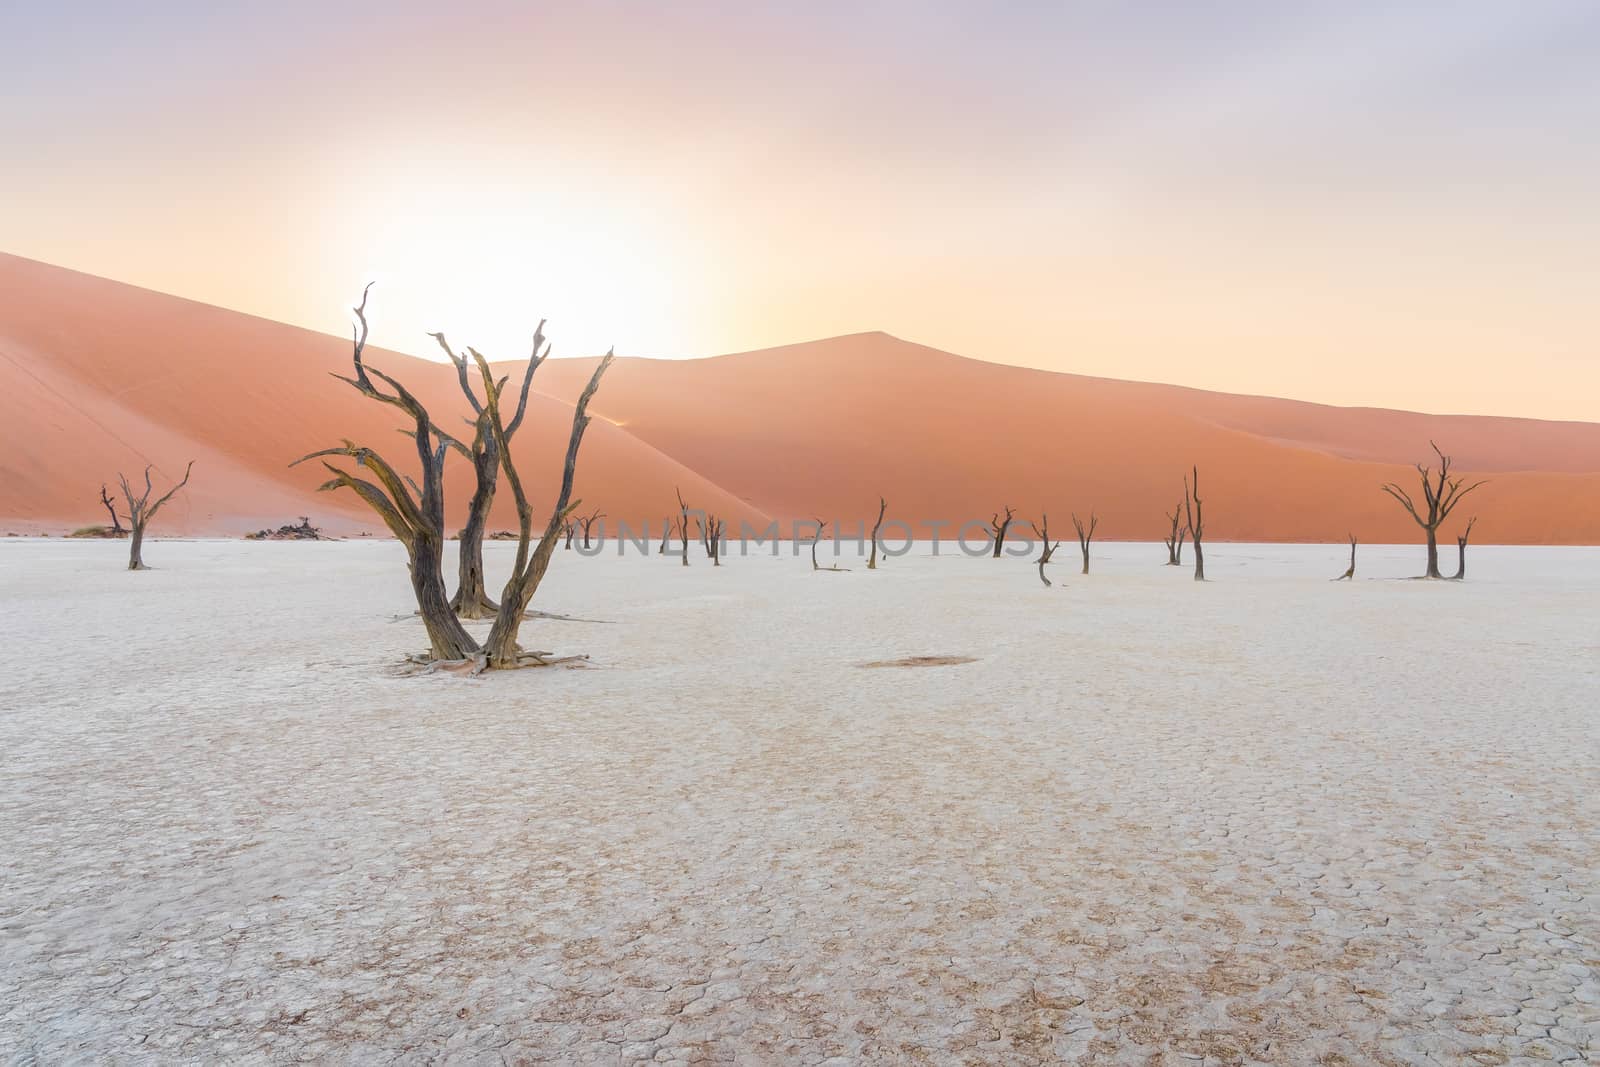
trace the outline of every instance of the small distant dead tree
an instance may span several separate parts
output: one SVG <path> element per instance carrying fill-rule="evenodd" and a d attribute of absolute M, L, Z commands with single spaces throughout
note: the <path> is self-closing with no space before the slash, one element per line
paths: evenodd
<path fill-rule="evenodd" d="M 687 551 L 687 541 L 689 520 L 687 506 L 681 494 L 681 490 L 675 487 L 675 491 L 680 507 L 680 511 L 677 526 L 680 540 L 681 558 L 681 565 L 685 567 L 689 566 L 689 555 Z"/>
<path fill-rule="evenodd" d="M 1169 555 L 1167 566 L 1181 566 L 1182 561 L 1181 557 L 1186 534 L 1183 524 L 1183 501 L 1180 500 L 1171 513 L 1166 515 L 1171 525 L 1170 533 L 1165 542 Z"/>
<path fill-rule="evenodd" d="M 1014 512 L 1010 506 L 1005 506 L 1003 519 L 998 511 L 991 517 L 991 528 L 993 535 L 993 558 L 1000 558 L 1007 531 L 1014 518 Z"/>
<path fill-rule="evenodd" d="M 1040 541 L 1042 546 L 1041 553 L 1037 563 L 1040 580 L 1047 587 L 1053 586 L 1051 581 L 1046 577 L 1044 567 L 1052 561 L 1053 554 L 1060 545 L 1059 541 L 1052 542 L 1048 529 L 1048 519 L 1047 514 L 1041 513 L 1041 524 L 1031 524 L 1035 535 Z"/>
<path fill-rule="evenodd" d="M 1205 581 L 1202 540 L 1203 534 L 1203 516 L 1202 503 L 1198 491 L 1198 470 L 1196 465 L 1193 469 L 1193 482 L 1185 475 L 1185 493 L 1184 506 L 1188 536 L 1193 546 L 1195 559 L 1194 581 Z"/>
<path fill-rule="evenodd" d="M 1344 573 L 1332 580 L 1339 581 L 1353 580 L 1355 574 L 1358 539 L 1354 534 L 1348 534 L 1348 540 L 1350 547 L 1350 560 L 1348 568 Z"/>
<path fill-rule="evenodd" d="M 578 524 L 576 520 L 569 519 L 565 524 L 563 529 L 564 539 L 564 548 L 568 550 L 572 549 L 578 528 Z"/>
<path fill-rule="evenodd" d="M 113 520 L 109 532 L 111 536 L 118 537 L 124 536 L 128 532 L 121 524 L 120 518 L 108 493 L 106 486 L 103 482 L 101 489 L 101 501 Z"/>
<path fill-rule="evenodd" d="M 459 532 L 457 590 L 451 600 L 451 607 L 464 619 L 492 618 L 498 607 L 486 592 L 483 559 L 483 545 L 488 517 L 495 495 L 499 473 L 498 446 L 488 428 L 484 406 L 478 397 L 469 373 L 470 355 L 456 352 L 440 331 L 431 334 L 457 370 L 458 383 L 474 414 L 471 423 L 475 431 L 470 445 L 435 428 L 435 434 L 472 464 L 476 481 L 465 524 Z M 545 323 L 541 321 L 533 336 L 531 353 L 525 368 L 515 413 L 506 427 L 506 441 L 510 441 L 520 427 L 526 413 L 532 376 L 549 354 L 549 346 L 542 335 Z M 476 357 L 475 351 L 469 347 L 466 352 Z"/>
<path fill-rule="evenodd" d="M 701 530 L 701 539 L 706 551 L 714 566 L 719 567 L 720 563 L 723 533 L 725 524 L 723 520 L 715 516 L 708 516 L 700 522 Z"/>
<path fill-rule="evenodd" d="M 1476 516 L 1469 519 L 1462 533 L 1456 539 L 1458 547 L 1458 569 L 1452 580 L 1464 580 L 1466 575 L 1465 560 L 1465 554 L 1472 530 L 1476 522 Z"/>
<path fill-rule="evenodd" d="M 826 568 L 821 567 L 817 559 L 817 546 L 825 532 L 828 524 L 820 518 L 815 519 L 816 531 L 811 544 L 811 557 L 814 571 L 842 572 L 848 569 L 840 567 L 836 564 Z"/>
<path fill-rule="evenodd" d="M 137 493 L 126 476 L 119 472 L 118 479 L 127 504 L 129 522 L 131 530 L 130 552 L 128 570 L 133 571 L 147 569 L 142 559 L 142 543 L 147 526 L 159 511 L 188 482 L 193 464 L 192 459 L 187 466 L 183 478 L 163 495 L 151 503 L 150 498 L 153 488 L 150 475 L 151 466 L 147 465 L 144 471 L 144 490 Z"/>
<path fill-rule="evenodd" d="M 880 496 L 880 509 L 871 536 L 871 549 L 867 569 L 876 569 L 879 546 L 879 535 L 886 511 L 886 499 Z"/>
<path fill-rule="evenodd" d="M 604 517 L 604 513 L 597 509 L 594 512 L 580 519 L 583 535 L 583 546 L 586 551 L 591 547 L 591 537 L 595 523 Z"/>
<path fill-rule="evenodd" d="M 1086 575 L 1090 574 L 1090 547 L 1098 522 L 1097 517 L 1092 511 L 1087 526 L 1073 512 L 1071 516 L 1078 538 L 1082 559 L 1082 574 Z"/>
<path fill-rule="evenodd" d="M 673 531 L 674 527 L 672 520 L 669 517 L 663 520 L 663 534 L 661 543 L 657 554 L 665 554 L 670 535 Z"/>
<path fill-rule="evenodd" d="M 1388 483 L 1381 487 L 1383 491 L 1398 501 L 1426 533 L 1427 563 L 1425 578 L 1439 579 L 1437 530 L 1464 497 L 1486 483 L 1481 480 L 1468 485 L 1461 479 L 1450 477 L 1452 459 L 1444 454 L 1434 442 L 1429 442 L 1439 461 L 1439 468 L 1436 475 L 1426 464 L 1416 464 L 1423 492 L 1424 506 L 1420 509 L 1406 491 L 1396 483 Z"/>

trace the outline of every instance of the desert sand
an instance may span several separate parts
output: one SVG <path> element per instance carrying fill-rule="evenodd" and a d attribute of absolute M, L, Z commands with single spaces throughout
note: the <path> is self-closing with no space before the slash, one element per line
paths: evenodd
<path fill-rule="evenodd" d="M 1411 520 L 1377 488 L 1395 478 L 1410 484 L 1434 437 L 1457 459 L 1459 473 L 1492 479 L 1472 500 L 1480 543 L 1600 544 L 1600 425 L 1346 409 L 1024 369 L 962 357 L 878 334 L 860 335 L 700 360 L 619 359 L 599 393 L 578 474 L 577 495 L 614 518 L 658 523 L 676 510 L 674 486 L 697 508 L 760 524 L 820 516 L 849 525 L 870 518 L 882 494 L 899 520 L 965 522 L 1009 505 L 1028 518 L 1097 510 L 1105 539 L 1153 539 L 1165 533 L 1163 516 L 1181 497 L 1181 476 L 1197 463 L 1206 482 L 1209 536 L 1217 540 L 1338 542 L 1352 531 L 1368 542 L 1411 540 Z M 0 421 L 0 530 L 58 533 L 105 519 L 97 500 L 100 483 L 153 461 L 159 476 L 177 477 L 188 458 L 197 460 L 191 490 L 163 516 L 167 532 L 234 535 L 308 516 L 335 533 L 377 528 L 349 494 L 316 494 L 321 468 L 286 466 L 297 457 L 349 437 L 404 457 L 392 411 L 362 401 L 328 374 L 349 369 L 349 339 L 300 329 L 0 254 L 0 379 L 9 417 Z M 534 407 L 515 450 L 541 504 L 552 496 L 574 395 L 592 368 L 592 359 L 553 359 L 536 375 Z M 373 349 L 369 361 L 401 376 L 447 426 L 465 410 L 448 366 Z M 461 522 L 471 471 L 454 460 L 447 477 L 453 523 Z M 512 526 L 510 495 L 501 493 L 492 524 Z M 559 354 L 561 324 L 549 324 Z"/>
<path fill-rule="evenodd" d="M 531 621 L 529 644 L 592 657 L 588 669 L 402 678 L 394 664 L 424 644 L 394 542 L 260 543 L 154 540 L 145 552 L 155 571 L 126 574 L 121 543 L 0 540 L 1 634 L 14 662 L 0 679 L 0 1062 L 815 1063 L 1532 1063 L 1593 1057 L 1600 1049 L 1600 740 L 1596 554 L 1576 549 L 1475 548 L 1470 583 L 1413 583 L 1421 549 L 1364 547 L 1357 582 L 1330 584 L 1346 563 L 1339 548 L 1213 545 L 1207 585 L 1160 563 L 1160 545 L 1104 545 L 1087 579 L 1065 545 L 1048 590 L 1027 562 L 915 553 L 872 572 L 812 573 L 808 559 L 733 556 L 725 567 L 559 551 L 536 606 L 598 621 Z M 971 657 L 955 666 L 863 669 L 862 664 L 916 656 Z M 511 545 L 489 544 L 490 570 L 505 568 Z"/>

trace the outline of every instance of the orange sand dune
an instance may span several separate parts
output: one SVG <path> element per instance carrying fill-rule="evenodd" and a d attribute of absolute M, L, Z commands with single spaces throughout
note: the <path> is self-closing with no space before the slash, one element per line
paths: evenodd
<path fill-rule="evenodd" d="M 1411 485 L 1430 436 L 1491 481 L 1459 513 L 1480 515 L 1477 539 L 1513 543 L 1600 543 L 1600 425 L 1346 409 L 1032 370 L 964 358 L 878 334 L 862 334 L 744 354 L 686 361 L 620 359 L 598 396 L 579 471 L 579 494 L 614 517 L 658 522 L 675 509 L 673 487 L 680 485 L 691 504 L 757 523 L 822 516 L 851 526 L 873 515 L 880 492 L 890 498 L 890 517 L 915 522 L 981 519 L 1008 503 L 1027 519 L 1048 511 L 1055 535 L 1070 536 L 1069 510 L 1099 512 L 1104 538 L 1158 539 L 1190 463 L 1201 466 L 1210 537 L 1240 540 L 1416 540 L 1417 529 L 1377 487 L 1391 478 Z M 308 515 L 336 531 L 378 528 L 348 494 L 315 494 L 319 471 L 286 465 L 302 453 L 351 437 L 401 458 L 411 446 L 395 434 L 396 415 L 326 376 L 349 368 L 348 341 L 20 259 L 0 255 L 0 387 L 7 399 L 0 464 L 0 520 L 8 529 L 57 529 L 100 520 L 98 485 L 149 460 L 167 478 L 197 458 L 193 487 L 163 517 L 168 532 L 236 533 Z M 553 494 L 574 397 L 594 360 L 552 360 L 536 376 L 534 405 L 517 445 L 529 482 L 546 502 Z M 374 350 L 370 360 L 404 379 L 441 418 L 458 418 L 465 408 L 446 365 Z M 464 463 L 448 471 L 452 523 L 459 522 L 472 482 Z M 493 525 L 511 526 L 510 495 L 502 490 Z"/>
<path fill-rule="evenodd" d="M 1209 536 L 1220 539 L 1282 541 L 1342 539 L 1349 531 L 1371 541 L 1414 541 L 1417 528 L 1377 486 L 1391 479 L 1414 483 L 1413 461 L 1428 459 L 1431 435 L 1456 456 L 1464 473 L 1475 468 L 1491 479 L 1457 514 L 1481 514 L 1477 538 L 1510 543 L 1600 543 L 1600 425 L 1347 409 L 1033 370 L 966 359 L 875 332 L 697 361 L 622 360 L 612 371 L 595 408 L 763 510 L 787 518 L 817 515 L 853 523 L 874 514 L 880 493 L 890 499 L 890 514 L 910 521 L 984 518 L 1008 503 L 1030 519 L 1048 512 L 1055 535 L 1070 536 L 1069 511 L 1100 513 L 1102 537 L 1159 539 L 1191 463 L 1201 467 Z M 570 397 L 593 361 L 574 360 L 553 367 L 540 386 Z"/>
<path fill-rule="evenodd" d="M 403 419 L 327 375 L 350 370 L 350 341 L 0 254 L 0 390 L 4 390 L 6 417 L 0 421 L 0 519 L 6 529 L 51 531 L 106 520 L 97 493 L 120 470 L 134 475 L 152 462 L 158 487 L 181 475 L 186 460 L 197 460 L 191 485 L 156 520 L 165 533 L 240 533 L 308 515 L 334 532 L 383 529 L 348 492 L 315 493 L 327 473 L 314 463 L 288 469 L 295 458 L 348 437 L 377 448 L 397 464 L 415 454 L 413 445 L 395 432 Z M 659 521 L 674 509 L 673 485 L 729 515 L 764 516 L 627 432 L 597 417 L 589 427 L 578 468 L 577 495 L 613 514 L 647 514 Z M 570 425 L 570 404 L 534 394 L 524 426 L 514 443 L 530 493 L 547 507 L 555 492 Z M 367 362 L 401 378 L 446 426 L 466 410 L 450 366 L 371 348 Z M 451 523 L 460 522 L 472 484 L 471 468 L 457 459 L 446 473 Z M 510 528 L 516 522 L 509 489 L 498 496 L 492 526 Z"/>

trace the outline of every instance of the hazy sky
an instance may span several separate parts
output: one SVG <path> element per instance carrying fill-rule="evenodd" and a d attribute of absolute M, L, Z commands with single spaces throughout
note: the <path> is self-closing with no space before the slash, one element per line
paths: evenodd
<path fill-rule="evenodd" d="M 322 330 L 343 332 L 350 298 L 373 277 L 376 342 L 426 354 L 428 328 L 512 358 L 542 316 L 559 354 L 707 355 L 876 328 L 970 356 L 1054 369 L 1353 404 L 1600 420 L 1600 4 L 1592 0 L 1440 0 L 1436 2 L 720 3 L 61 3 L 6 4 L 0 18 L 0 249 Z"/>

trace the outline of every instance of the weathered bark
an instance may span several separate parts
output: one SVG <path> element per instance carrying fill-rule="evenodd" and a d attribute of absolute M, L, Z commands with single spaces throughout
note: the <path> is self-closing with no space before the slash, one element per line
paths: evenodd
<path fill-rule="evenodd" d="M 886 511 L 886 499 L 880 496 L 880 509 L 871 536 L 871 549 L 867 569 L 876 569 L 879 546 L 879 535 Z"/>
<path fill-rule="evenodd" d="M 536 548 L 531 546 L 533 531 L 533 511 L 511 456 L 501 415 L 499 399 L 504 382 L 496 385 L 488 361 L 473 349 L 468 349 L 479 367 L 485 390 L 484 408 L 489 428 L 499 447 L 502 471 L 512 489 L 519 518 L 519 536 L 517 554 L 479 663 L 479 669 L 506 669 L 551 663 L 546 654 L 522 649 L 518 644 L 518 635 L 530 602 L 546 572 L 562 527 L 580 503 L 572 499 L 576 463 L 584 434 L 590 419 L 587 409 L 615 355 L 609 351 L 600 361 L 575 405 L 559 492 Z"/>
<path fill-rule="evenodd" d="M 993 558 L 1000 558 L 1007 531 L 1014 517 L 1013 509 L 1006 505 L 1003 519 L 998 512 L 991 517 L 991 527 L 993 534 Z"/>
<path fill-rule="evenodd" d="M 1338 581 L 1353 580 L 1356 564 L 1356 553 L 1358 541 L 1354 533 L 1347 536 L 1350 547 L 1350 561 L 1348 569 L 1342 574 L 1332 581 Z"/>
<path fill-rule="evenodd" d="M 1203 546 L 1203 514 L 1202 503 L 1198 491 L 1198 470 L 1196 465 L 1193 469 L 1193 479 L 1192 486 L 1188 476 L 1185 476 L 1185 496 L 1184 505 L 1188 536 L 1193 546 L 1195 561 L 1194 581 L 1205 581 Z"/>
<path fill-rule="evenodd" d="M 1082 559 L 1082 574 L 1086 575 L 1090 574 L 1090 547 L 1098 522 L 1097 516 L 1092 511 L 1087 527 L 1073 512 L 1071 516 L 1078 538 Z"/>
<path fill-rule="evenodd" d="M 1456 538 L 1458 549 L 1458 570 L 1453 576 L 1453 580 L 1464 580 L 1466 575 L 1465 560 L 1465 554 L 1472 530 L 1476 522 L 1476 516 L 1473 516 L 1468 522 L 1462 534 Z"/>
<path fill-rule="evenodd" d="M 133 571 L 147 569 L 142 559 L 142 546 L 144 535 L 149 523 L 166 503 L 187 484 L 193 465 L 192 459 L 187 466 L 183 478 L 165 494 L 152 503 L 150 498 L 153 488 L 150 476 L 151 466 L 147 465 L 144 472 L 144 490 L 137 494 L 126 476 L 119 472 L 118 479 L 127 504 L 130 529 L 130 552 L 128 570 Z"/>
<path fill-rule="evenodd" d="M 1383 491 L 1400 503 L 1424 532 L 1427 552 L 1425 578 L 1439 579 L 1437 530 L 1464 497 L 1486 482 L 1482 480 L 1466 486 L 1460 478 L 1450 478 L 1452 460 L 1431 441 L 1429 442 L 1440 463 L 1436 478 L 1429 466 L 1417 463 L 1424 497 L 1424 507 L 1419 509 L 1407 492 L 1396 483 L 1388 483 L 1381 487 Z"/>
<path fill-rule="evenodd" d="M 1042 546 L 1041 554 L 1037 562 L 1040 580 L 1047 588 L 1052 585 L 1051 581 L 1046 577 L 1044 567 L 1052 561 L 1053 554 L 1059 546 L 1059 541 L 1052 543 L 1048 529 L 1048 519 L 1047 514 L 1041 513 L 1041 524 L 1032 524 L 1035 535 L 1040 539 Z"/>
<path fill-rule="evenodd" d="M 402 475 L 377 452 L 347 440 L 342 447 L 325 449 L 300 458 L 295 464 L 317 457 L 334 477 L 319 487 L 323 492 L 347 487 L 368 505 L 407 549 L 414 593 L 430 645 L 429 655 L 437 661 L 461 661 L 478 652 L 478 644 L 465 630 L 448 600 L 442 577 L 444 526 L 442 473 L 446 451 L 454 439 L 436 428 L 424 406 L 397 380 L 362 362 L 368 329 L 365 313 L 369 284 L 354 312 L 358 322 L 353 335 L 353 376 L 334 375 L 370 399 L 396 407 L 414 422 L 408 434 L 415 446 L 422 476 L 420 484 Z M 327 461 L 328 456 L 343 456 L 354 460 L 357 467 L 371 472 L 376 482 L 357 477 Z M 374 377 L 389 387 L 388 393 L 373 384 Z"/>
<path fill-rule="evenodd" d="M 106 486 L 103 482 L 101 489 L 101 501 L 110 515 L 113 521 L 110 531 L 112 536 L 119 537 L 123 536 L 129 532 L 121 526 L 120 518 L 108 493 Z"/>
<path fill-rule="evenodd" d="M 1183 516 L 1182 503 L 1181 499 L 1171 514 L 1166 515 L 1171 525 L 1170 533 L 1165 542 L 1169 555 L 1167 566 L 1181 566 L 1182 560 L 1182 552 L 1186 534 L 1183 524 Z"/>

